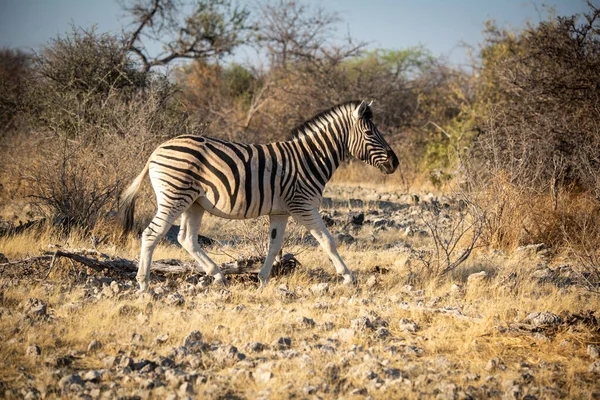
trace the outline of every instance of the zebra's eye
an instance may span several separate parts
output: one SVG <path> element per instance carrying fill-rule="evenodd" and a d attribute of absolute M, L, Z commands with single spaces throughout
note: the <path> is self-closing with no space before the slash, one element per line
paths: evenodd
<path fill-rule="evenodd" d="M 372 136 L 373 134 L 374 133 L 370 130 L 366 130 L 365 133 L 367 136 Z"/>

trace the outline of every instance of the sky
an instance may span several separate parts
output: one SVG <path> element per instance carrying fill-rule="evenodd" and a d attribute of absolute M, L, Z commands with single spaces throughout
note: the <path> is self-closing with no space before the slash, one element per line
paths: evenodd
<path fill-rule="evenodd" d="M 494 19 L 500 27 L 521 27 L 528 21 L 537 22 L 546 17 L 545 5 L 554 7 L 557 15 L 569 15 L 585 11 L 587 6 L 584 0 L 304 0 L 304 2 L 339 14 L 343 21 L 338 26 L 337 37 L 341 38 L 347 33 L 359 41 L 368 42 L 368 48 L 400 49 L 422 45 L 438 56 L 444 56 L 451 64 L 460 65 L 469 63 L 465 44 L 476 47 L 482 40 L 482 29 L 486 20 Z M 20 48 L 37 50 L 52 38 L 69 31 L 71 24 L 84 27 L 96 26 L 98 32 L 119 32 L 131 28 L 118 0 L 0 0 L 0 47 Z M 252 61 L 257 56 L 249 49 L 244 49 L 236 57 L 237 62 Z M 251 8 L 256 6 L 256 0 L 239 0 L 240 4 Z"/>

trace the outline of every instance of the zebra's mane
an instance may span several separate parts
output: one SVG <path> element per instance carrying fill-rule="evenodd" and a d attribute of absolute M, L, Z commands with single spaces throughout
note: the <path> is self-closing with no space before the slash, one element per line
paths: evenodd
<path fill-rule="evenodd" d="M 291 135 L 292 139 L 301 138 L 316 131 L 314 130 L 320 129 L 320 124 L 326 124 L 330 121 L 328 117 L 332 115 L 337 116 L 339 110 L 347 109 L 352 111 L 362 103 L 358 100 L 351 100 L 332 107 L 319 113 L 310 119 L 298 125 L 291 130 Z M 371 107 L 368 106 L 362 118 L 371 119 L 373 115 Z"/>

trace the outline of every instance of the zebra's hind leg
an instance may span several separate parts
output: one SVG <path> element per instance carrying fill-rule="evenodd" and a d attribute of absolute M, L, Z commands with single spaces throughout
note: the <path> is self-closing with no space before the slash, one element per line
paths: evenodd
<path fill-rule="evenodd" d="M 333 238 L 327 229 L 317 209 L 315 208 L 307 212 L 293 216 L 297 221 L 306 227 L 309 232 L 316 238 L 333 263 L 338 275 L 342 276 L 344 280 L 344 284 L 355 284 L 356 282 L 354 277 L 343 261 L 337 250 L 335 242 Z"/>
<path fill-rule="evenodd" d="M 153 252 L 161 238 L 165 235 L 187 204 L 183 204 L 176 207 L 159 206 L 156 214 L 148 226 L 144 231 L 142 235 L 142 240 L 139 265 L 136 278 L 139 284 L 139 290 L 143 292 L 148 289 L 150 270 Z"/>
<path fill-rule="evenodd" d="M 182 214 L 180 230 L 178 236 L 178 241 L 182 246 L 199 264 L 203 269 L 207 275 L 214 276 L 216 284 L 226 285 L 226 279 L 215 262 L 210 259 L 200 247 L 198 241 L 198 235 L 203 215 L 205 211 L 199 204 L 194 203 Z"/>
<path fill-rule="evenodd" d="M 281 249 L 286 226 L 289 216 L 287 215 L 270 215 L 270 222 L 269 235 L 270 239 L 268 253 L 264 263 L 258 275 L 260 282 L 260 287 L 263 288 L 267 285 L 275 258 Z"/>

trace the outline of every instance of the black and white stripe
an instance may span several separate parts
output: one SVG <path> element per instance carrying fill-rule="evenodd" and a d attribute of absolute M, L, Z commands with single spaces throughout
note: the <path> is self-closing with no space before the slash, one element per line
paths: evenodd
<path fill-rule="evenodd" d="M 126 229 L 131 226 L 136 194 L 146 174 L 148 174 L 157 197 L 158 210 L 154 218 L 143 234 L 138 279 L 141 291 L 146 289 L 153 250 L 160 239 L 178 217 L 182 217 L 181 228 L 178 239 L 182 245 L 199 263 L 207 273 L 224 283 L 224 278 L 217 265 L 200 249 L 196 240 L 203 213 L 207 212 L 224 218 L 243 219 L 270 215 L 271 229 L 269 252 L 259 276 L 263 286 L 267 283 L 273 261 L 280 249 L 288 216 L 292 216 L 315 236 L 332 260 L 338 273 L 344 276 L 346 282 L 352 282 L 353 277 L 337 252 L 336 247 L 318 212 L 324 187 L 342 161 L 351 155 L 379 168 L 385 173 L 395 172 L 399 161 L 373 123 L 371 107 L 364 102 L 351 101 L 334 107 L 319 114 L 295 129 L 293 140 L 260 145 L 235 143 L 213 138 L 188 135 L 177 137 L 159 146 L 150 157 L 144 169 L 125 192 L 122 199 L 122 206 L 127 216 Z"/>

